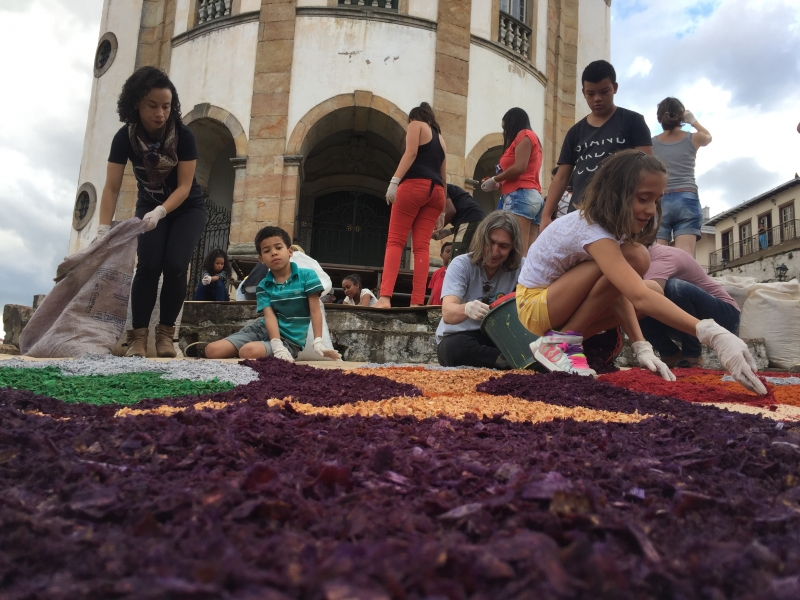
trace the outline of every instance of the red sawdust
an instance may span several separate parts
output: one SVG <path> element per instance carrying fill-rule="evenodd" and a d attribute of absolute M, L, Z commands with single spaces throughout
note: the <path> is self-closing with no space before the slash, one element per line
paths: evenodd
<path fill-rule="evenodd" d="M 762 407 L 778 403 L 800 405 L 800 386 L 785 386 L 778 390 L 761 378 L 768 391 L 767 396 L 759 396 L 737 383 L 720 381 L 725 372 L 701 369 L 672 369 L 678 381 L 672 382 L 665 381 L 649 372 L 641 369 L 631 369 L 599 376 L 601 380 L 630 390 L 677 398 L 690 402 L 705 403 L 734 403 Z M 781 396 L 794 397 L 794 401 L 782 401 L 777 395 L 779 391 Z"/>

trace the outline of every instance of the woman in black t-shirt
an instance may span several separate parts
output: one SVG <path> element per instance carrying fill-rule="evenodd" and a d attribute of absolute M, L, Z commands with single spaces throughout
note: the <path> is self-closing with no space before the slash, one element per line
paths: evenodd
<path fill-rule="evenodd" d="M 107 176 L 101 200 L 98 238 L 107 235 L 115 211 L 127 160 L 131 161 L 138 189 L 135 215 L 147 223 L 147 231 L 139 239 L 137 254 L 138 262 L 131 292 L 132 330 L 128 330 L 128 348 L 126 356 L 146 356 L 148 329 L 158 290 L 159 277 L 163 274 L 160 302 L 160 321 L 156 328 L 156 349 L 159 357 L 172 357 L 176 355 L 173 344 L 174 325 L 186 295 L 187 282 L 186 271 L 206 222 L 206 214 L 202 194 L 194 176 L 198 155 L 194 134 L 181 122 L 180 103 L 176 89 L 165 73 L 153 67 L 142 67 L 132 74 L 124 84 L 118 101 L 117 112 L 124 125 L 113 138 L 107 166 Z"/>

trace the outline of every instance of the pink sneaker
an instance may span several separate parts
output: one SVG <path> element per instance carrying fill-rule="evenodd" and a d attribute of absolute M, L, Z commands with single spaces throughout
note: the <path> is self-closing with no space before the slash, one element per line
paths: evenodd
<path fill-rule="evenodd" d="M 597 373 L 590 368 L 583 352 L 583 338 L 579 332 L 559 332 L 551 330 L 544 335 L 530 344 L 534 358 L 546 368 L 551 371 L 560 371 L 583 376 L 593 376 Z"/>

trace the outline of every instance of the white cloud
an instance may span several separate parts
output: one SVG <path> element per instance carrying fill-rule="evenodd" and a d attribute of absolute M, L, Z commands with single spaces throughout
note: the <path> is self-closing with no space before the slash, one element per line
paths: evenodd
<path fill-rule="evenodd" d="M 646 76 L 652 68 L 652 63 L 646 58 L 637 55 L 627 72 L 627 77 L 633 77 L 637 75 L 642 75 Z"/>
<path fill-rule="evenodd" d="M 800 167 L 800 137 L 795 130 L 800 116 L 795 100 L 800 94 L 800 35 L 800 0 L 721 0 L 716 2 L 641 0 L 616 0 L 612 5 L 612 62 L 618 65 L 620 90 L 617 96 L 617 104 L 643 113 L 654 134 L 661 132 L 655 114 L 656 104 L 668 95 L 681 99 L 713 136 L 712 144 L 698 152 L 696 171 L 702 204 L 710 206 L 713 215 L 793 177 Z"/>
<path fill-rule="evenodd" d="M 0 253 L 14 259 L 0 261 L 0 306 L 9 303 L 31 304 L 33 294 L 49 292 L 56 267 L 66 254 L 93 74 L 92 69 L 103 0 L 34 0 L 26 2 L 0 0 L 0 56 L 4 57 L 2 64 L 3 91 L 0 95 L 0 215 Z"/>

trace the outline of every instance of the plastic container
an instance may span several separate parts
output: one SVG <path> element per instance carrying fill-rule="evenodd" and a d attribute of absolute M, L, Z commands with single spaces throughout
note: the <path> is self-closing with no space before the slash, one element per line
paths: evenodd
<path fill-rule="evenodd" d="M 490 338 L 508 361 L 516 369 L 527 369 L 536 362 L 531 352 L 529 344 L 539 338 L 524 327 L 519 320 L 516 304 L 516 292 L 512 293 L 502 297 L 491 304 L 492 308 L 483 320 L 481 327 L 481 331 Z"/>

